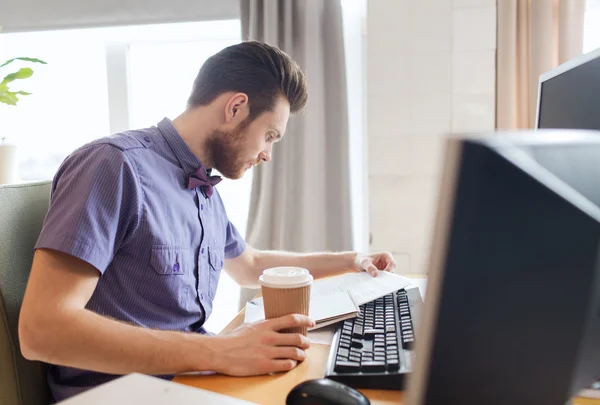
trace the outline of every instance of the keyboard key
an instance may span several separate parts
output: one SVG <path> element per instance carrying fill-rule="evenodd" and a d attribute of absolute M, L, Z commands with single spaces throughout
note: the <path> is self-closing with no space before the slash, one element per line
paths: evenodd
<path fill-rule="evenodd" d="M 349 350 L 345 348 L 342 348 L 338 349 L 338 356 L 341 356 L 347 358 L 349 355 Z"/>
<path fill-rule="evenodd" d="M 379 361 L 369 361 L 367 362 L 363 362 L 361 365 L 361 371 L 366 372 L 381 372 L 385 371 L 385 362 Z"/>
<path fill-rule="evenodd" d="M 363 336 L 363 329 L 362 325 L 355 325 L 353 330 L 353 334 L 355 338 L 362 338 Z"/>
<path fill-rule="evenodd" d="M 386 324 L 385 331 L 388 332 L 395 332 L 396 330 L 396 328 L 394 324 L 388 324 L 387 326 Z"/>
<path fill-rule="evenodd" d="M 358 372 L 360 371 L 360 364 L 357 362 L 353 362 L 350 361 L 346 362 L 337 362 L 335 365 L 334 371 L 339 373 Z"/>
<path fill-rule="evenodd" d="M 388 360 L 387 365 L 387 370 L 390 371 L 395 371 L 399 370 L 399 361 L 397 360 Z"/>
<path fill-rule="evenodd" d="M 385 362 L 385 355 L 377 355 L 377 353 L 374 357 L 374 361 L 383 362 Z"/>
<path fill-rule="evenodd" d="M 342 348 L 349 349 L 350 347 L 350 343 L 346 342 L 340 342 L 339 347 Z"/>
<path fill-rule="evenodd" d="M 363 344 L 361 340 L 356 339 L 352 339 L 351 344 L 352 347 L 357 348 L 362 348 L 363 346 Z"/>
<path fill-rule="evenodd" d="M 361 359 L 360 357 L 355 356 L 351 356 L 348 358 L 350 362 L 353 362 L 360 363 Z"/>

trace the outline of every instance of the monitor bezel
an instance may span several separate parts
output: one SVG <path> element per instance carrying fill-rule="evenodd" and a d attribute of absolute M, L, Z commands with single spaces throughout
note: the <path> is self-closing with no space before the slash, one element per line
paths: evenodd
<path fill-rule="evenodd" d="M 575 68 L 587 63 L 600 57 L 600 47 L 587 53 L 578 56 L 562 64 L 557 67 L 542 74 L 539 78 L 538 85 L 536 109 L 535 130 L 539 129 L 540 109 L 541 101 L 542 87 L 545 82 L 558 76 Z"/>

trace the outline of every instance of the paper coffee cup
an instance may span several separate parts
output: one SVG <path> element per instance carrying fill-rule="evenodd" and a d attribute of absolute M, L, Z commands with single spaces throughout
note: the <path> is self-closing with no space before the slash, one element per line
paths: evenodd
<path fill-rule="evenodd" d="M 296 267 L 279 267 L 264 270 L 259 279 L 262 291 L 264 305 L 265 319 L 271 319 L 294 313 L 307 315 L 309 314 L 310 292 L 313 278 L 307 269 Z M 282 329 L 281 332 L 286 333 L 300 333 L 307 336 L 307 327 L 299 327 L 293 328 Z"/>

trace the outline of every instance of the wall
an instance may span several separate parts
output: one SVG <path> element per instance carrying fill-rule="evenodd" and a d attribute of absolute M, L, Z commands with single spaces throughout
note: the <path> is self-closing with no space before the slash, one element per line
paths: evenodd
<path fill-rule="evenodd" d="M 367 12 L 367 126 L 369 157 L 369 223 L 371 234 L 371 251 L 385 250 L 393 252 L 400 273 L 426 273 L 429 247 L 435 213 L 436 202 L 443 155 L 443 136 L 451 132 L 482 131 L 494 130 L 495 122 L 495 60 L 496 38 L 496 0 L 369 0 Z"/>

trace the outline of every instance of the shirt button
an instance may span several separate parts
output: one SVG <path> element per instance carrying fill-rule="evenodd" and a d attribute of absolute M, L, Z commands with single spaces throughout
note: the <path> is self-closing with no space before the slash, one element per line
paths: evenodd
<path fill-rule="evenodd" d="M 202 294 L 200 294 L 201 299 L 204 299 L 204 295 Z"/>
<path fill-rule="evenodd" d="M 145 136 L 144 139 L 146 142 L 151 142 L 151 139 L 147 136 Z"/>
<path fill-rule="evenodd" d="M 201 204 L 201 210 L 205 209 L 204 208 L 203 204 Z"/>
<path fill-rule="evenodd" d="M 201 253 L 204 254 L 204 248 L 201 248 Z"/>
<path fill-rule="evenodd" d="M 178 272 L 180 268 L 180 267 L 179 263 L 175 263 L 173 266 L 173 270 L 176 272 Z"/>

